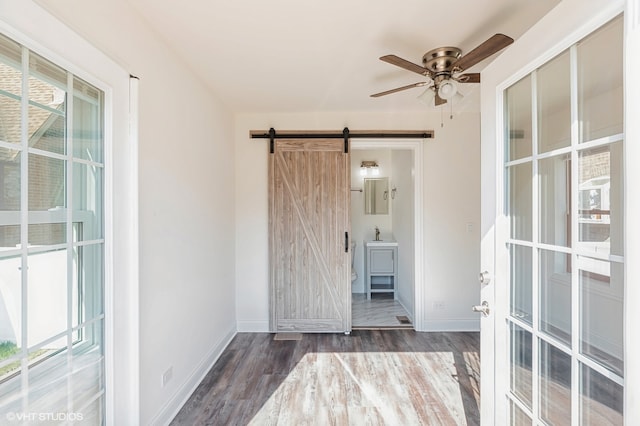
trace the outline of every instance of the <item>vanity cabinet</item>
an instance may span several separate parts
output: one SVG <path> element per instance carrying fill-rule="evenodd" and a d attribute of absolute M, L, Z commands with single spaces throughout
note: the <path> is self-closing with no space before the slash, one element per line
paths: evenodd
<path fill-rule="evenodd" d="M 397 291 L 398 247 L 397 242 L 393 241 L 365 241 L 365 284 L 367 299 L 371 299 L 371 293 L 393 293 L 395 300 L 397 297 Z"/>

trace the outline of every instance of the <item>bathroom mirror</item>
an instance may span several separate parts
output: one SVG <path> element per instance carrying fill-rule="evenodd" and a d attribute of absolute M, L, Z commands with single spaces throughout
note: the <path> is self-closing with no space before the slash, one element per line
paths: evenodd
<path fill-rule="evenodd" d="M 365 214 L 372 215 L 386 215 L 389 211 L 389 202 L 388 177 L 382 177 L 380 178 L 364 178 L 365 210 Z"/>

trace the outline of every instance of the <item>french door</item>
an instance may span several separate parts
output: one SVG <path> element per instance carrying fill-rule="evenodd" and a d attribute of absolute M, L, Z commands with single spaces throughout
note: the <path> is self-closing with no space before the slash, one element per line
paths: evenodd
<path fill-rule="evenodd" d="M 495 318 L 496 334 L 506 335 L 506 349 L 497 344 L 496 360 L 505 360 L 504 369 L 496 368 L 496 418 L 513 425 L 615 425 L 624 423 L 624 319 L 625 287 L 624 171 L 623 19 L 619 16 L 503 91 L 504 160 L 498 166 L 503 177 L 502 210 L 505 220 L 496 243 L 496 274 L 505 279 L 496 292 L 506 291 L 504 315 Z"/>

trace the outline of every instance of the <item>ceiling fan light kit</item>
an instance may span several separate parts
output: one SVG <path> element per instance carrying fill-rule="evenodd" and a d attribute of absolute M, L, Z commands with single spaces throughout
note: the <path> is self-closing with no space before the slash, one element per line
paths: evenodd
<path fill-rule="evenodd" d="M 394 55 L 387 55 L 380 57 L 380 60 L 424 76 L 428 80 L 370 95 L 372 97 L 379 97 L 417 87 L 427 86 L 427 89 L 417 98 L 422 102 L 428 105 L 438 106 L 462 97 L 458 90 L 457 84 L 474 83 L 480 83 L 480 73 L 462 73 L 469 68 L 513 43 L 513 39 L 503 34 L 496 34 L 463 56 L 462 51 L 456 47 L 442 47 L 431 50 L 423 55 L 421 66 Z"/>
<path fill-rule="evenodd" d="M 430 107 L 434 107 L 435 105 L 435 95 L 436 95 L 435 91 L 431 88 L 428 88 L 416 98 L 424 104 Z"/>
<path fill-rule="evenodd" d="M 438 89 L 438 93 L 439 97 L 443 99 L 448 101 L 452 99 L 456 95 L 457 91 L 457 86 L 454 80 L 449 79 L 441 82 Z"/>

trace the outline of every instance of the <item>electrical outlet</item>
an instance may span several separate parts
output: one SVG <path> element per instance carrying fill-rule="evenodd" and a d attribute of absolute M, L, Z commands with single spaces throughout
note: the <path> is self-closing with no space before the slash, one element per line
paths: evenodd
<path fill-rule="evenodd" d="M 171 366 L 162 374 L 161 379 L 161 383 L 162 387 L 166 386 L 166 385 L 172 378 L 173 373 L 172 366 Z"/>
<path fill-rule="evenodd" d="M 442 301 L 437 301 L 433 303 L 433 309 L 436 310 L 444 310 L 445 308 L 445 303 Z"/>

